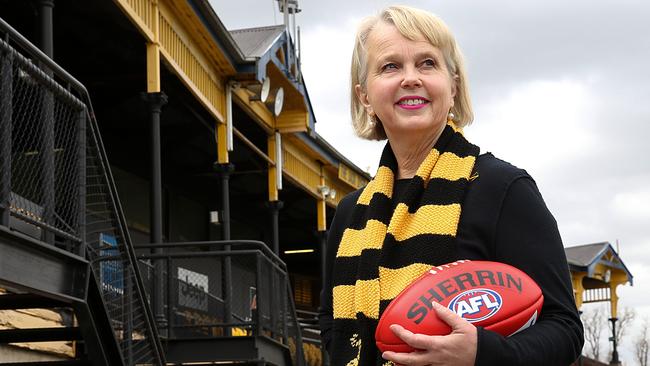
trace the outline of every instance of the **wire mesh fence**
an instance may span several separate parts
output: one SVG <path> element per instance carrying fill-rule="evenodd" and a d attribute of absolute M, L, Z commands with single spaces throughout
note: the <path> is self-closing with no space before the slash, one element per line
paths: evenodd
<path fill-rule="evenodd" d="M 164 322 L 158 322 L 159 329 L 170 338 L 208 338 L 232 336 L 264 336 L 283 344 L 290 349 L 294 365 L 304 365 L 301 332 L 294 306 L 286 268 L 283 262 L 262 250 L 264 244 L 224 242 L 183 243 L 184 251 L 169 251 L 176 244 L 170 243 L 160 246 L 142 246 L 138 248 L 167 248 L 163 253 L 160 249 L 154 254 L 139 254 L 141 270 L 149 298 L 162 287 L 164 295 Z M 156 262 L 162 270 L 161 276 L 156 274 Z"/>
<path fill-rule="evenodd" d="M 0 41 L 0 224 L 44 242 L 88 258 L 124 362 L 128 365 L 161 365 L 165 363 L 159 338 L 153 325 L 124 218 L 87 92 L 85 88 L 0 18 L 0 29 L 4 35 Z"/>
<path fill-rule="evenodd" d="M 134 257 L 128 252 L 133 250 L 120 217 L 121 210 L 118 205 L 114 188 L 111 181 L 106 162 L 101 153 L 96 126 L 91 123 L 88 132 L 88 148 L 86 152 L 86 239 L 87 251 L 95 277 L 98 280 L 105 306 L 122 353 L 122 357 L 127 365 L 142 364 L 162 364 L 155 342 L 159 342 L 153 330 L 152 318 L 147 314 L 148 306 L 139 277 L 138 269 L 135 265 Z"/>
<path fill-rule="evenodd" d="M 62 87 L 46 72 L 17 52 L 6 41 L 0 41 L 0 156 L 0 208 L 2 212 L 2 224 L 40 240 L 79 253 L 82 240 L 83 220 L 82 216 L 84 175 L 82 151 L 85 147 L 85 137 L 80 132 L 85 124 L 86 106 L 74 95 Z"/>

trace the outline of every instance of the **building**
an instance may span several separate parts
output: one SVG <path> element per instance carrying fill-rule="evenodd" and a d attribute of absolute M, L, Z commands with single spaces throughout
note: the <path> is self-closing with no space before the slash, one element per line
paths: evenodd
<path fill-rule="evenodd" d="M 2 1 L 2 146 L 8 149 L 0 169 L 3 178 L 0 283 L 7 293 L 0 297 L 3 311 L 2 347 L 25 360 L 77 358 L 84 362 L 115 364 L 221 361 L 263 359 L 279 365 L 305 356 L 312 363 L 321 361 L 317 333 L 309 333 L 318 301 L 326 227 L 341 196 L 368 183 L 369 177 L 319 136 L 291 30 L 283 25 L 228 32 L 206 0 L 92 0 L 81 3 L 58 1 Z M 282 5 L 291 18 L 299 11 L 294 0 Z M 21 323 L 8 314 L 20 314 Z M 226 343 L 210 343 L 215 337 Z M 303 325 L 304 343 L 299 335 Z"/>
<path fill-rule="evenodd" d="M 0 361 L 57 361 L 112 365 L 141 363 L 259 361 L 275 364 L 322 364 L 313 316 L 318 304 L 324 237 L 339 198 L 367 183 L 370 177 L 334 149 L 316 133 L 316 122 L 290 33 L 284 25 L 227 31 L 206 0 L 88 0 L 84 2 L 0 0 L 0 77 Z M 616 315 L 615 287 L 633 279 L 608 242 L 567 249 L 578 306 L 584 301 L 610 301 Z M 287 17 L 298 13 L 296 1 L 286 1 Z"/>

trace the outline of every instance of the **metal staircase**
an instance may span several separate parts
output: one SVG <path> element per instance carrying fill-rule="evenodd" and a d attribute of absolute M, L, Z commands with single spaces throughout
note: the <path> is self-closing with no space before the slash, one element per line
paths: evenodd
<path fill-rule="evenodd" d="M 73 315 L 60 327 L 0 329 L 0 345 L 57 341 L 65 341 L 74 345 L 74 359 L 41 362 L 52 365 L 162 365 L 167 362 L 205 364 L 305 365 L 302 339 L 285 264 L 260 241 L 235 241 L 163 244 L 141 247 L 148 252 L 135 255 L 88 93 L 84 87 L 0 18 L 0 290 L 0 310 L 43 309 Z M 150 302 L 156 310 L 155 321 Z"/>
<path fill-rule="evenodd" d="M 162 347 L 146 300 L 133 249 L 128 234 L 87 91 L 81 84 L 0 19 L 0 149 L 0 286 L 9 292 L 0 296 L 0 310 L 35 308 L 74 313 L 74 321 L 64 327 L 0 330 L 0 344 L 32 342 L 69 341 L 75 344 L 76 358 L 59 364 L 127 365 L 144 364 L 161 365 L 165 363 Z"/>

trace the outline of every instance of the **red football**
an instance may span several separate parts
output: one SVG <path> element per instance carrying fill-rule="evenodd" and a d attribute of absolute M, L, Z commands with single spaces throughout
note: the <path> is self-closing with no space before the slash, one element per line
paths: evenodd
<path fill-rule="evenodd" d="M 540 288 L 527 274 L 512 266 L 498 262 L 462 260 L 432 268 L 414 281 L 394 298 L 381 316 L 375 333 L 376 343 L 380 351 L 411 352 L 415 350 L 397 337 L 388 327 L 392 324 L 398 324 L 415 333 L 431 335 L 445 335 L 451 333 L 451 328 L 443 321 L 438 318 L 430 303 L 435 301 L 447 307 L 463 318 L 472 323 L 505 336 L 509 336 L 534 324 L 542 308 L 543 296 Z"/>

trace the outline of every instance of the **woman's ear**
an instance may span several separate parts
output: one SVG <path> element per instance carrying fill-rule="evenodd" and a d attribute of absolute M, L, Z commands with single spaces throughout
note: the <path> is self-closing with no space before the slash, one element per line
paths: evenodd
<path fill-rule="evenodd" d="M 360 84 L 355 85 L 355 92 L 357 97 L 359 101 L 364 107 L 369 115 L 370 115 L 374 112 L 372 112 L 372 107 L 369 102 L 367 93 L 364 90 Z"/>
<path fill-rule="evenodd" d="M 458 85 L 460 81 L 459 76 L 456 74 L 454 74 L 452 78 L 451 89 L 451 93 L 452 99 L 454 99 L 457 93 Z"/>

